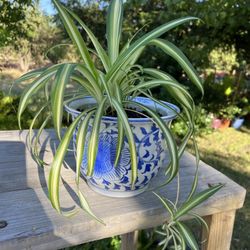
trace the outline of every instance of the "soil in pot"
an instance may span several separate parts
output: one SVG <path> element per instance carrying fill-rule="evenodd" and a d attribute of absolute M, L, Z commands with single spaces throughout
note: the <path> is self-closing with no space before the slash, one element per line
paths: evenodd
<path fill-rule="evenodd" d="M 148 117 L 147 113 L 145 111 L 135 112 L 138 110 L 134 109 L 130 108 L 131 109 L 125 109 L 126 115 L 127 113 L 128 118 L 143 118 Z M 110 107 L 106 110 L 106 112 L 105 116 L 113 117 L 117 117 L 117 113 L 114 109 L 113 111 Z M 84 111 L 85 108 L 86 110 L 86 107 L 82 108 L 84 107 L 80 107 L 76 109 L 80 112 Z M 160 116 L 161 116 L 164 115 L 158 112 L 156 113 Z"/>

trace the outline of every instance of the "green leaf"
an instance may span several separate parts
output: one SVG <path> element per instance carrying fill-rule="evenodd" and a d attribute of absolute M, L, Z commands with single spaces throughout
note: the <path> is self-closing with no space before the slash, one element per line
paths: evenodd
<path fill-rule="evenodd" d="M 31 150 L 32 139 L 32 135 L 33 127 L 39 116 L 46 107 L 48 107 L 49 104 L 47 103 L 43 105 L 37 112 L 32 120 L 32 121 L 29 127 L 28 138 L 28 146 Z"/>
<path fill-rule="evenodd" d="M 191 136 L 192 136 L 193 132 L 192 128 L 189 128 L 188 132 L 187 133 L 182 140 L 182 141 L 179 147 L 178 148 L 178 157 L 180 158 L 184 152 L 187 143 Z M 182 115 L 181 115 L 174 109 L 167 105 L 166 105 L 162 102 L 156 99 L 152 96 L 148 95 L 145 91 L 139 91 L 143 94 L 152 100 L 156 103 L 166 108 L 167 109 L 171 109 L 176 115 L 177 116 L 181 118 L 184 122 L 186 122 Z M 168 183 L 163 183 L 165 184 L 161 184 L 158 188 L 165 186 Z M 167 172 L 166 170 L 166 176 L 169 173 L 170 169 L 168 168 Z M 185 107 L 184 106 L 184 111 L 189 113 L 189 111 L 185 109 Z M 188 121 L 191 122 L 193 121 Z"/>
<path fill-rule="evenodd" d="M 60 206 L 59 193 L 59 187 L 60 175 L 62 164 L 70 142 L 74 131 L 79 122 L 82 118 L 84 116 L 89 112 L 93 110 L 92 108 L 81 113 L 72 123 L 67 130 L 59 145 L 57 149 L 51 166 L 48 183 L 49 195 L 49 197 L 53 207 L 60 213 L 62 213 Z"/>
<path fill-rule="evenodd" d="M 80 122 L 79 129 L 77 134 L 76 143 L 76 181 L 77 185 L 79 183 L 80 171 L 81 166 L 84 153 L 84 149 L 86 140 L 86 136 L 88 129 L 89 121 L 91 117 L 94 113 L 96 111 L 93 111 L 88 113 L 81 123 Z"/>
<path fill-rule="evenodd" d="M 121 0 L 113 0 L 112 2 L 111 0 L 108 10 L 108 16 L 106 25 L 107 29 L 106 33 L 107 33 L 108 50 L 111 63 L 114 63 L 117 58 L 119 54 L 119 45 L 121 37 L 122 24 L 123 16 L 123 1 Z"/>
<path fill-rule="evenodd" d="M 140 90 L 141 93 L 152 100 L 153 101 L 166 109 L 169 110 L 173 111 L 173 112 L 175 115 L 183 120 L 184 120 L 184 119 L 180 113 L 175 109 L 172 107 L 166 104 L 162 101 L 160 101 L 152 96 L 153 95 L 150 95 L 144 91 L 142 91 Z"/>
<path fill-rule="evenodd" d="M 63 113 L 64 94 L 66 86 L 69 82 L 70 76 L 76 65 L 74 64 L 65 64 L 60 67 L 55 76 L 55 79 L 52 86 L 51 97 L 51 108 L 52 110 L 54 127 L 56 131 L 58 137 L 61 141 L 61 129 Z"/>
<path fill-rule="evenodd" d="M 156 195 L 158 197 L 164 206 L 170 214 L 171 216 L 172 219 L 174 215 L 174 211 L 168 203 L 167 200 L 166 200 L 159 195 L 157 193 L 153 192 L 155 196 Z"/>
<path fill-rule="evenodd" d="M 87 200 L 79 189 L 78 190 L 78 195 L 80 203 L 81 206 L 83 210 L 87 212 L 90 216 L 102 224 L 105 225 L 105 223 L 93 213 L 87 201 Z"/>
<path fill-rule="evenodd" d="M 118 134 L 116 152 L 116 156 L 114 164 L 114 166 L 118 166 L 117 165 L 119 161 L 122 149 L 124 142 L 124 138 L 125 134 L 124 133 L 123 124 L 120 118 L 118 116 L 118 124 L 117 122 L 118 128 Z M 116 93 L 117 99 L 119 103 L 122 103 L 122 98 L 121 93 L 119 88 L 117 86 L 116 91 Z"/>
<path fill-rule="evenodd" d="M 180 238 L 181 250 L 186 250 L 187 249 L 185 239 L 181 233 L 179 233 Z"/>
<path fill-rule="evenodd" d="M 179 94 L 179 98 L 182 98 L 182 102 L 187 102 L 189 106 L 189 107 L 193 107 L 193 99 L 183 86 L 171 80 L 166 80 L 156 79 L 154 80 L 148 81 L 139 83 L 139 84 L 133 87 L 129 87 L 125 94 L 130 94 L 136 91 L 145 89 L 149 89 L 154 88 L 159 86 L 170 87 L 174 88 L 178 91 L 177 94 L 180 93 L 184 94 L 182 96 L 182 97 Z"/>
<path fill-rule="evenodd" d="M 63 23 L 65 28 L 71 39 L 76 46 L 84 62 L 87 66 L 91 73 L 96 79 L 98 78 L 97 71 L 89 53 L 86 45 L 83 39 L 82 38 L 80 33 L 70 16 L 62 5 L 56 0 L 52 0 L 52 1 L 56 7 L 59 13 L 59 15 Z"/>
<path fill-rule="evenodd" d="M 145 48 L 145 46 L 143 46 L 139 48 L 130 56 L 129 64 L 128 62 L 129 65 L 134 65 L 137 61 L 143 52 Z"/>
<path fill-rule="evenodd" d="M 187 143 L 191 137 L 194 133 L 195 132 L 194 125 L 195 122 L 194 121 L 193 115 L 192 115 L 194 111 L 192 111 L 188 110 L 184 105 L 183 110 L 184 111 L 188 121 L 187 126 L 188 126 L 188 130 L 181 143 L 178 150 L 179 152 L 179 157 L 181 157 L 184 152 L 184 151 L 186 147 Z"/>
<path fill-rule="evenodd" d="M 176 99 L 177 102 L 182 104 L 183 105 L 191 111 L 194 109 L 194 103 L 192 97 L 189 95 L 185 95 L 185 94 L 174 87 L 172 86 L 164 85 L 165 88 L 174 99 Z M 162 80 L 166 80 L 166 81 L 170 80 L 178 84 L 179 84 L 174 78 L 162 71 L 152 68 L 147 68 L 143 69 L 144 73 L 148 74 L 154 77 Z"/>
<path fill-rule="evenodd" d="M 141 109 L 146 111 L 150 116 L 154 122 L 158 125 L 164 136 L 169 149 L 169 154 L 171 162 L 170 169 L 170 175 L 167 181 L 168 184 L 174 177 L 175 177 L 178 172 L 179 167 L 179 163 L 177 147 L 176 143 L 169 128 L 167 126 L 165 122 L 161 119 L 157 113 L 142 104 L 136 102 L 130 101 L 128 103 L 134 106 L 138 106 Z"/>
<path fill-rule="evenodd" d="M 181 222 L 177 221 L 179 222 L 176 222 L 177 227 L 178 227 L 180 232 L 182 236 L 185 240 L 188 245 L 191 249 L 192 250 L 199 250 L 199 248 L 198 243 L 197 243 L 193 234 L 186 225 Z"/>
<path fill-rule="evenodd" d="M 47 68 L 47 67 L 38 69 L 28 72 L 20 77 L 16 80 L 14 82 L 15 84 L 30 80 L 37 77 L 43 73 Z"/>
<path fill-rule="evenodd" d="M 137 177 L 137 153 L 135 144 L 134 137 L 132 130 L 128 121 L 128 118 L 125 111 L 124 111 L 123 107 L 117 100 L 113 98 L 112 101 L 112 103 L 114 107 L 117 112 L 118 117 L 122 123 L 125 131 L 126 137 L 127 135 L 129 145 L 131 160 L 132 179 L 132 183 L 131 184 L 133 190 Z"/>
<path fill-rule="evenodd" d="M 33 95 L 38 92 L 38 90 L 42 88 L 51 78 L 56 72 L 57 71 L 57 67 L 52 67 L 48 69 L 36 79 L 28 86 L 25 89 L 21 96 L 18 108 L 18 114 L 17 114 L 19 126 L 21 129 L 21 116 L 26 107 L 28 102 L 32 96 Z"/>
<path fill-rule="evenodd" d="M 88 176 L 92 176 L 94 169 L 95 162 L 98 151 L 99 138 L 99 134 L 102 116 L 103 116 L 104 109 L 107 98 L 104 98 L 98 107 L 96 111 L 94 121 L 93 120 L 91 135 L 89 140 L 88 149 L 88 165 L 87 174 Z"/>
<path fill-rule="evenodd" d="M 80 170 L 83 156 L 86 137 L 87 132 L 90 118 L 91 118 L 95 111 L 90 111 L 85 117 L 80 124 L 79 129 L 77 134 L 76 145 L 76 178 L 77 188 L 77 192 L 81 207 L 85 211 L 93 218 L 101 223 L 105 225 L 105 223 L 94 214 L 91 209 L 89 205 L 87 200 L 83 194 L 79 189 L 79 186 Z"/>
<path fill-rule="evenodd" d="M 200 90 L 201 92 L 203 96 L 204 92 L 203 86 L 198 75 L 198 74 L 192 65 L 182 51 L 172 43 L 168 41 L 161 39 L 155 39 L 151 41 L 150 44 L 154 45 L 160 48 L 166 53 L 177 61 L 186 73 L 190 79 L 197 87 Z"/>
<path fill-rule="evenodd" d="M 78 16 L 71 11 L 65 8 L 70 14 L 82 27 L 86 32 L 91 40 L 95 48 L 99 58 L 100 58 L 103 65 L 107 73 L 107 70 L 108 72 L 110 66 L 110 62 L 105 50 L 102 47 L 98 40 L 93 33 L 84 23 Z"/>
<path fill-rule="evenodd" d="M 188 126 L 189 127 L 187 133 L 184 137 L 178 149 L 178 153 L 179 159 L 182 155 L 186 147 L 187 143 L 194 132 L 194 128 L 193 125 L 194 121 L 192 117 L 192 113 L 194 112 L 194 104 L 193 100 L 191 96 L 188 97 L 183 93 L 171 86 L 163 85 L 172 96 L 174 98 L 178 101 L 177 102 L 181 104 L 186 115 L 188 119 L 187 127 Z M 146 68 L 145 70 L 144 68 L 144 73 L 148 74 L 154 77 L 158 77 L 159 79 L 176 81 L 173 77 L 162 71 L 157 70 L 152 68 Z M 159 101 L 158 101 L 151 97 L 152 100 L 160 104 Z M 178 116 L 186 122 L 182 116 L 178 115 Z M 160 186 L 163 186 L 167 184 L 164 184 Z M 165 173 L 168 174 L 168 171 Z"/>
<path fill-rule="evenodd" d="M 41 134 L 51 118 L 51 115 L 48 115 L 45 119 L 44 121 L 37 132 L 34 143 L 32 149 L 32 154 L 34 158 L 38 164 L 39 166 L 43 167 L 45 165 L 49 165 L 41 159 L 39 154 L 40 152 L 38 150 L 38 146 Z"/>
<path fill-rule="evenodd" d="M 181 247 L 180 249 L 183 250 L 186 250 L 186 243 L 184 238 L 182 234 L 180 234 L 182 233 L 178 231 L 178 229 L 173 226 L 171 226 L 170 229 L 169 229 L 173 236 L 174 234 L 177 239 L 179 243 L 177 248 L 175 249 L 179 249 L 179 248 L 180 247 Z"/>
<path fill-rule="evenodd" d="M 199 18 L 191 17 L 184 17 L 186 18 L 182 18 L 176 19 L 168 23 L 162 25 L 148 33 L 143 36 L 137 40 L 127 49 L 122 53 L 120 54 L 108 73 L 106 79 L 107 77 L 107 81 L 111 80 L 115 75 L 127 62 L 131 60 L 131 56 L 139 49 L 143 46 L 145 46 L 151 41 L 154 39 L 159 37 L 171 29 L 172 29 L 186 22 L 194 20 L 196 20 Z"/>
<path fill-rule="evenodd" d="M 123 145 L 124 141 L 124 135 L 125 137 L 124 133 L 123 124 L 120 118 L 118 118 L 118 136 L 117 140 L 116 155 L 115 159 L 114 166 L 117 166 L 119 161 Z"/>
<path fill-rule="evenodd" d="M 192 181 L 192 186 L 191 190 L 187 199 L 187 201 L 191 198 L 196 190 L 198 183 L 199 171 L 198 173 L 199 167 L 199 162 L 200 158 L 199 153 L 198 146 L 194 137 L 193 135 L 193 142 L 196 158 L 196 169 L 193 182 Z"/>
<path fill-rule="evenodd" d="M 88 81 L 89 80 L 84 79 L 81 77 L 75 74 L 72 74 L 71 77 L 72 80 L 77 82 L 79 84 L 84 88 L 86 89 L 86 90 L 91 96 L 96 97 L 95 91 L 93 87 Z"/>
<path fill-rule="evenodd" d="M 104 73 L 103 75 L 100 71 L 100 78 L 99 78 L 106 92 L 107 97 L 108 96 L 111 106 L 112 105 L 111 94 L 112 96 L 111 89 L 108 85 L 105 78 Z"/>
<path fill-rule="evenodd" d="M 197 214 L 193 213 L 188 213 L 191 215 L 202 225 L 205 227 L 207 234 L 209 232 L 209 228 L 206 222 L 202 217 Z"/>
<path fill-rule="evenodd" d="M 69 218 L 70 217 L 72 217 L 76 215 L 79 211 L 77 208 L 73 208 L 72 210 L 65 212 L 61 212 L 62 215 Z"/>
<path fill-rule="evenodd" d="M 98 102 L 102 101 L 103 97 L 103 95 L 100 87 L 97 80 L 93 77 L 91 73 L 86 66 L 82 64 L 78 64 L 76 68 L 76 71 L 80 73 L 81 73 L 82 76 L 87 79 L 93 88 L 95 93 L 94 96 Z"/>
<path fill-rule="evenodd" d="M 190 200 L 186 202 L 179 208 L 174 217 L 175 220 L 186 214 L 191 210 L 206 200 L 218 191 L 224 186 L 223 184 L 219 184 L 217 185 L 212 187 L 205 190 L 204 190 L 191 198 Z"/>

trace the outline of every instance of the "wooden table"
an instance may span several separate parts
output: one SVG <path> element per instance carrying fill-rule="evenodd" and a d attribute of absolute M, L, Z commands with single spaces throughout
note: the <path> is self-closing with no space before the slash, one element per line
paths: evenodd
<path fill-rule="evenodd" d="M 0 222 L 0 250 L 23 249 L 47 249 L 57 249 L 100 239 L 116 235 L 122 235 L 123 244 L 122 248 L 132 250 L 134 247 L 135 235 L 134 231 L 153 227 L 161 224 L 170 217 L 159 201 L 150 191 L 136 197 L 117 199 L 105 197 L 93 192 L 82 180 L 81 187 L 86 195 L 95 213 L 104 220 L 106 226 L 101 225 L 81 211 L 74 217 L 69 219 L 61 216 L 52 208 L 47 196 L 46 184 L 49 167 L 41 168 L 36 165 L 26 147 L 26 139 L 27 131 L 23 131 L 20 135 L 19 131 L 0 131 Z M 229 250 L 236 209 L 242 208 L 245 197 L 245 189 L 240 186 L 213 168 L 201 162 L 200 166 L 198 191 L 205 189 L 210 184 L 224 183 L 227 185 L 210 199 L 193 211 L 206 218 L 210 226 L 210 230 L 207 243 L 202 248 L 213 250 Z M 61 189 L 61 205 L 66 209 L 75 204 L 77 200 L 72 185 L 74 186 L 74 174 L 72 169 L 74 165 L 73 155 L 69 154 L 66 159 L 70 166 L 63 168 L 62 175 L 65 183 Z M 195 161 L 193 156 L 187 153 L 182 157 L 180 174 L 181 182 L 181 191 L 180 202 L 184 199 L 190 189 L 194 172 Z M 50 129 L 43 133 L 42 143 L 44 147 L 43 155 L 47 162 L 51 162 L 54 146 L 57 142 L 55 135 Z M 176 181 L 157 192 L 174 201 L 176 194 Z M 163 181 L 163 174 L 159 173 L 153 181 L 151 188 Z"/>

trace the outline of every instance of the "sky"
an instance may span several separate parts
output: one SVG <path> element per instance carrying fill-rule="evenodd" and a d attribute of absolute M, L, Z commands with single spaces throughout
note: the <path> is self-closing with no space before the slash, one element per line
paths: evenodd
<path fill-rule="evenodd" d="M 41 9 L 46 13 L 44 14 L 51 15 L 55 14 L 55 10 L 52 5 L 51 0 L 40 0 L 40 5 Z"/>
<path fill-rule="evenodd" d="M 56 11 L 54 8 L 51 0 L 40 0 L 40 7 L 43 12 L 48 15 L 53 15 L 57 12 Z M 126 0 L 123 0 L 123 2 L 126 2 Z M 84 0 L 82 1 L 84 4 Z M 105 6 L 101 6 L 99 7 L 103 7 Z"/>

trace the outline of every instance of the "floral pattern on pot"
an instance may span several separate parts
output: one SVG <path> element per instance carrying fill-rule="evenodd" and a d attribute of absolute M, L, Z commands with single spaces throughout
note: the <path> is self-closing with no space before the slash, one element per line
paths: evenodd
<path fill-rule="evenodd" d="M 138 164 L 138 176 L 133 190 L 131 190 L 131 176 L 130 155 L 129 146 L 126 137 L 123 146 L 120 158 L 116 167 L 114 163 L 116 155 L 116 148 L 118 135 L 117 122 L 116 117 L 104 117 L 102 119 L 99 139 L 98 152 L 94 168 L 93 176 L 89 177 L 86 176 L 87 168 L 87 163 L 88 139 L 91 133 L 91 125 L 89 126 L 85 144 L 84 154 L 81 168 L 81 172 L 87 181 L 90 187 L 96 191 L 105 195 L 111 196 L 122 197 L 132 196 L 140 193 L 144 191 L 152 178 L 157 174 L 160 168 L 167 163 L 167 149 L 165 140 L 163 140 L 163 134 L 155 124 L 148 118 L 130 118 L 129 120 L 133 129 L 134 139 L 136 144 Z M 164 114 L 164 120 L 169 124 L 179 110 L 177 107 L 169 103 L 164 103 L 172 108 L 168 110 L 158 105 L 158 106 L 149 99 L 142 97 L 137 97 L 133 100 L 153 108 L 157 108 L 158 112 Z M 85 101 L 80 104 L 80 100 L 72 102 L 69 106 L 66 106 L 66 110 L 71 113 L 73 119 L 80 113 L 72 108 L 81 105 L 87 104 L 89 99 L 90 103 L 94 99 L 85 98 Z M 73 142 L 75 148 L 77 129 L 74 134 Z M 171 109 L 177 110 L 175 112 Z"/>

